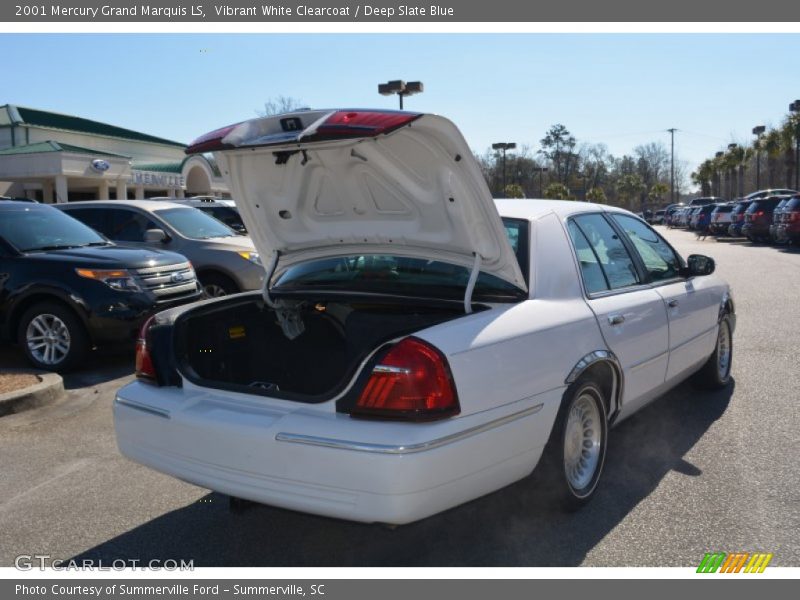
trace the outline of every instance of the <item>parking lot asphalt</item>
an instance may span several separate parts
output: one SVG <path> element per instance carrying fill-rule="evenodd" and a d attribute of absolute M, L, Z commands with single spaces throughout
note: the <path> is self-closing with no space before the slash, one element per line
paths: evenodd
<path fill-rule="evenodd" d="M 718 273 L 733 285 L 738 321 L 734 342 L 733 385 L 727 390 L 709 394 L 684 383 L 611 431 L 604 479 L 594 501 L 577 514 L 553 512 L 542 500 L 535 477 L 423 521 L 391 530 L 379 525 L 363 525 L 255 505 L 238 514 L 229 512 L 227 498 L 148 470 L 121 458 L 115 446 L 111 408 L 115 390 L 133 378 L 130 349 L 94 357 L 89 368 L 64 377 L 68 396 L 54 405 L 0 419 L 0 566 L 12 566 L 17 555 L 39 553 L 61 558 L 194 560 L 195 566 L 697 566 L 706 551 L 758 551 L 775 553 L 771 565 L 800 566 L 800 467 L 800 391 L 797 351 L 800 346 L 800 249 L 755 246 L 741 241 L 696 240 L 692 232 L 659 229 L 683 254 L 704 253 L 716 259 Z M 22 364 L 18 350 L 0 348 L 1 364 Z"/>

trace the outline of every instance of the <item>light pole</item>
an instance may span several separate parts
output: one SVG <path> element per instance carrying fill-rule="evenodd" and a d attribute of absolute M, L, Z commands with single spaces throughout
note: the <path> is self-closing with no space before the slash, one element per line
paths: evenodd
<path fill-rule="evenodd" d="M 795 101 L 789 107 L 790 111 L 794 113 L 795 127 L 795 139 L 796 143 L 795 154 L 795 191 L 800 187 L 800 114 L 800 99 Z"/>
<path fill-rule="evenodd" d="M 760 158 L 761 140 L 761 136 L 765 131 L 765 126 L 760 125 L 753 128 L 752 132 L 756 137 L 755 149 L 756 151 L 756 191 L 760 190 Z"/>
<path fill-rule="evenodd" d="M 399 108 L 403 111 L 403 97 L 421 93 L 424 91 L 423 83 L 419 81 L 411 82 L 407 82 L 400 80 L 393 80 L 378 85 L 378 90 L 379 94 L 387 96 L 397 94 L 399 98 Z"/>
<path fill-rule="evenodd" d="M 502 197 L 505 198 L 506 196 L 506 154 L 507 150 L 511 150 L 516 148 L 516 143 L 512 142 L 502 142 L 498 143 L 492 143 L 492 149 L 497 150 L 502 150 L 503 166 L 502 168 L 503 172 L 503 176 L 502 180 L 503 182 Z"/>
<path fill-rule="evenodd" d="M 719 151 L 715 153 L 715 157 L 717 160 L 716 168 L 717 182 L 717 196 L 721 196 L 721 180 L 720 167 L 720 163 L 719 159 L 723 158 L 724 152 Z"/>
<path fill-rule="evenodd" d="M 538 197 L 542 199 L 543 193 L 543 173 L 549 170 L 547 167 L 535 167 L 531 170 L 536 173 L 537 171 L 539 174 L 539 190 Z"/>
<path fill-rule="evenodd" d="M 667 130 L 671 135 L 671 168 L 670 189 L 670 193 L 671 203 L 675 203 L 674 180 L 674 135 L 677 130 L 676 128 L 671 128 Z"/>

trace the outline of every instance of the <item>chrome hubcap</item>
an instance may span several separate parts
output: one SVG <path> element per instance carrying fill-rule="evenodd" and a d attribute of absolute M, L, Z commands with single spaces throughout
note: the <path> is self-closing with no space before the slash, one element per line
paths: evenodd
<path fill-rule="evenodd" d="M 220 297 L 228 295 L 223 287 L 219 285 L 215 284 L 208 284 L 203 287 L 205 294 L 209 297 Z"/>
<path fill-rule="evenodd" d="M 718 337 L 717 360 L 718 374 L 721 380 L 725 380 L 729 374 L 731 363 L 731 339 L 729 326 L 724 320 L 720 325 Z"/>
<path fill-rule="evenodd" d="M 601 451 L 601 416 L 593 397 L 588 393 L 584 393 L 574 403 L 569 413 L 566 425 L 564 444 L 564 467 L 566 476 L 569 483 L 574 489 L 579 490 L 589 485 L 597 469 Z"/>
<path fill-rule="evenodd" d="M 69 352 L 71 341 L 70 335 L 67 327 L 61 319 L 51 314 L 41 314 L 34 318 L 29 324 L 26 331 L 26 342 L 31 355 L 42 364 L 55 365 L 63 361 Z"/>

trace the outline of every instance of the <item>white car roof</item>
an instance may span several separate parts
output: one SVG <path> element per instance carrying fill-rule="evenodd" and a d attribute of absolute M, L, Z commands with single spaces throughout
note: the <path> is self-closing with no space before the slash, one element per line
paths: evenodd
<path fill-rule="evenodd" d="M 66 206 L 99 207 L 133 207 L 148 211 L 158 210 L 168 208 L 194 208 L 184 204 L 180 204 L 173 202 L 161 200 L 88 200 L 90 201 L 70 202 Z"/>
<path fill-rule="evenodd" d="M 545 215 L 553 213 L 562 219 L 576 214 L 601 211 L 633 214 L 626 210 L 613 206 L 577 201 L 541 199 L 495 199 L 496 205 L 501 216 L 505 217 L 531 220 L 535 220 Z"/>

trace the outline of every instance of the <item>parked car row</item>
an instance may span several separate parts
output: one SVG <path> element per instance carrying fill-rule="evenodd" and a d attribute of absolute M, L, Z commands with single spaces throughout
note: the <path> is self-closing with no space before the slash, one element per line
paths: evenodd
<path fill-rule="evenodd" d="M 779 244 L 800 242 L 800 193 L 790 189 L 760 190 L 742 198 L 729 202 L 712 199 L 712 203 L 705 203 L 708 198 L 700 199 L 704 204 L 672 205 L 665 209 L 664 224 L 670 227 L 683 228 L 714 236 L 745 237 L 755 243 L 774 243 Z"/>
<path fill-rule="evenodd" d="M 132 344 L 141 325 L 153 312 L 206 297 L 217 297 L 261 288 L 265 272 L 253 242 L 215 217 L 193 207 L 198 201 L 126 200 L 75 202 L 52 206 L 5 198 L 0 203 L 0 339 L 18 343 L 30 363 L 40 369 L 63 371 L 80 365 L 91 348 L 127 342 Z M 217 201 L 201 203 L 212 208 L 223 208 L 238 215 L 228 204 Z"/>

